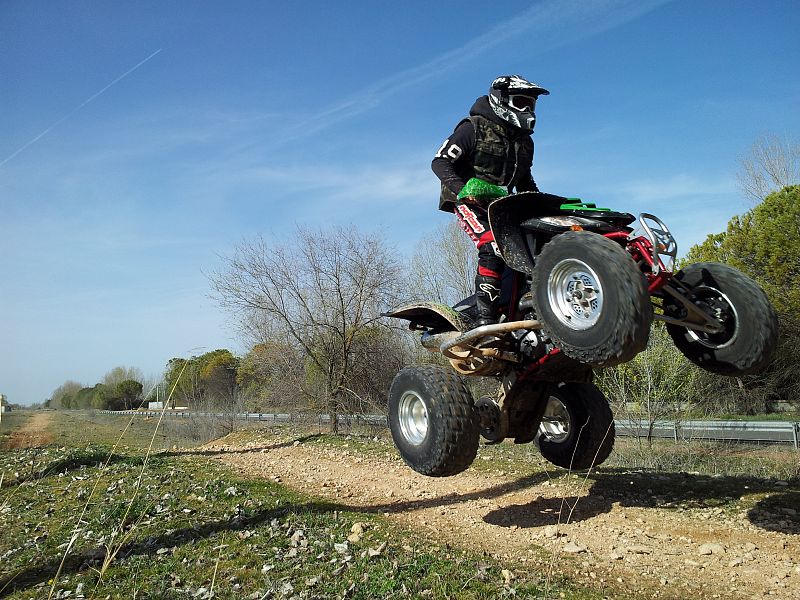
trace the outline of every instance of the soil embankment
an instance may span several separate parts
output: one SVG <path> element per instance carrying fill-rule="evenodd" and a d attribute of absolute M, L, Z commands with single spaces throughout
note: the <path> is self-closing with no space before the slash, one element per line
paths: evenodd
<path fill-rule="evenodd" d="M 778 502 L 758 510 L 743 502 L 750 489 L 742 484 L 742 502 L 737 498 L 726 508 L 681 503 L 679 491 L 654 503 L 643 500 L 672 487 L 669 481 L 654 493 L 645 481 L 619 472 L 590 479 L 575 476 L 553 479 L 532 463 L 529 475 L 515 476 L 472 469 L 452 478 L 427 478 L 413 472 L 398 459 L 372 457 L 344 448 L 305 443 L 235 446 L 221 440 L 212 446 L 222 461 L 252 476 L 262 477 L 354 507 L 379 512 L 434 541 L 483 550 L 498 557 L 507 558 L 554 581 L 563 575 L 609 591 L 624 589 L 659 598 L 710 598 L 741 599 L 764 598 L 800 599 L 800 534 L 796 509 L 789 506 L 798 493 L 778 483 L 764 495 Z M 666 478 L 652 474 L 653 487 Z M 778 500 L 788 498 L 785 508 Z"/>
<path fill-rule="evenodd" d="M 48 428 L 51 418 L 51 414 L 44 412 L 37 412 L 20 427 L 11 433 L 5 443 L 5 449 L 28 448 L 41 447 L 46 445 L 52 441 L 53 437 Z"/>

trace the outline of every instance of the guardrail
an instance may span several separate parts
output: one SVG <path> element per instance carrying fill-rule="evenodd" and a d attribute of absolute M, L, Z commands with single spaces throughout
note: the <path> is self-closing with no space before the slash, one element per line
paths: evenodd
<path fill-rule="evenodd" d="M 679 441 L 698 440 L 793 444 L 795 449 L 800 449 L 800 422 L 777 421 L 688 420 L 686 421 L 655 421 L 651 435 L 655 438 Z M 212 417 L 278 423 L 303 423 L 316 422 L 322 424 L 330 422 L 330 414 L 315 415 L 292 413 L 222 413 L 166 410 L 163 414 L 168 417 Z M 648 421 L 619 419 L 615 421 L 616 435 L 623 437 L 648 437 Z M 383 415 L 361 415 L 341 414 L 338 418 L 341 425 L 363 424 L 375 426 L 387 426 L 387 417 Z M 131 410 L 127 411 L 99 411 L 103 414 L 149 416 L 161 416 L 162 410 Z"/>
<path fill-rule="evenodd" d="M 692 420 L 688 421 L 655 421 L 652 432 L 652 437 L 679 440 L 690 440 L 694 439 L 762 443 L 784 443 L 793 444 L 795 448 L 800 448 L 800 423 L 784 421 L 769 421 Z M 640 437 L 648 437 L 648 423 L 636 420 L 615 420 L 617 435 Z"/>

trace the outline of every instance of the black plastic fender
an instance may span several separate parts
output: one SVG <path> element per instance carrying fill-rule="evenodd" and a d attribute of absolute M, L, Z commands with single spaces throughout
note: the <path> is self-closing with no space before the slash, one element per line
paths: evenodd
<path fill-rule="evenodd" d="M 488 208 L 488 215 L 491 228 L 494 234 L 495 241 L 506 264 L 513 269 L 528 274 L 533 273 L 534 263 L 531 251 L 527 244 L 520 224 L 529 219 L 550 214 L 559 214 L 561 205 L 569 201 L 566 197 L 538 192 L 523 192 L 500 198 L 492 202 Z"/>
<path fill-rule="evenodd" d="M 383 316 L 408 320 L 412 329 L 424 328 L 436 332 L 452 331 L 465 332 L 470 327 L 457 311 L 447 305 L 430 302 L 419 302 L 402 306 L 386 313 Z"/>

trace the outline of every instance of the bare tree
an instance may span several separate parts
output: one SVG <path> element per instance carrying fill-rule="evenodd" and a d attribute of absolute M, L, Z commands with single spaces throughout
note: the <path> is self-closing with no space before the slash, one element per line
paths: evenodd
<path fill-rule="evenodd" d="M 297 229 L 295 241 L 289 244 L 268 244 L 263 238 L 241 244 L 233 256 L 226 259 L 227 270 L 210 275 L 219 302 L 243 320 L 251 320 L 255 311 L 271 328 L 300 348 L 307 361 L 306 378 L 318 381 L 321 399 L 331 417 L 331 430 L 338 430 L 337 415 L 350 388 L 350 379 L 353 372 L 356 346 L 364 333 L 376 324 L 382 312 L 395 303 L 397 284 L 401 271 L 395 253 L 376 235 L 366 235 L 351 228 L 338 227 L 325 230 Z"/>
<path fill-rule="evenodd" d="M 103 376 L 102 383 L 111 389 L 115 388 L 120 383 L 127 380 L 132 380 L 141 383 L 144 381 L 144 376 L 142 372 L 139 368 L 133 367 L 117 366 L 110 370 Z"/>
<path fill-rule="evenodd" d="M 676 419 L 684 412 L 695 391 L 696 370 L 676 349 L 664 327 L 656 327 L 652 330 L 647 350 L 625 364 L 598 372 L 599 378 L 598 383 L 614 405 L 616 415 L 638 423 L 640 428 L 646 428 L 648 445 L 652 444 L 654 427 L 657 422 L 670 416 Z"/>
<path fill-rule="evenodd" d="M 745 195 L 757 202 L 761 202 L 767 195 L 774 191 L 780 190 L 787 186 L 800 183 L 800 145 L 797 141 L 786 138 L 782 138 L 772 132 L 761 136 L 754 142 L 750 150 L 749 154 L 740 158 L 740 166 L 737 176 L 739 186 Z"/>
<path fill-rule="evenodd" d="M 477 252 L 473 243 L 460 227 L 455 219 L 439 227 L 427 235 L 420 241 L 418 250 L 413 257 L 410 271 L 419 281 L 415 282 L 414 289 L 420 300 L 438 301 L 445 304 L 452 305 L 473 293 L 477 264 Z"/>

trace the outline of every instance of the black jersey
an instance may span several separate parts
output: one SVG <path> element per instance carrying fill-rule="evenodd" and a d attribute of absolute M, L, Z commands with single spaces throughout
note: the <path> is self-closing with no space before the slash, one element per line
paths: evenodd
<path fill-rule="evenodd" d="M 442 183 L 442 194 L 440 200 L 440 209 L 452 213 L 458 194 L 469 178 L 478 176 L 498 185 L 508 186 L 510 191 L 539 191 L 532 177 L 533 143 L 528 133 L 512 126 L 495 114 L 490 107 L 487 96 L 483 96 L 476 101 L 470 111 L 470 118 L 461 121 L 450 136 L 443 143 L 432 162 L 432 169 Z"/>

